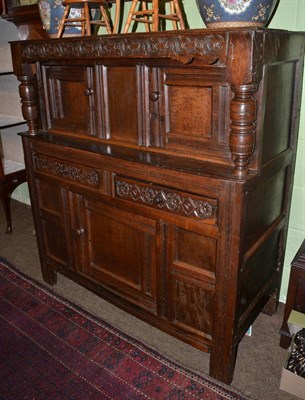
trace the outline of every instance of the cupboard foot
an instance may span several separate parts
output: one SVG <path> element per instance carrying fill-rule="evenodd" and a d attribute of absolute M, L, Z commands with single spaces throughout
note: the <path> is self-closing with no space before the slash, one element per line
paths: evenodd
<path fill-rule="evenodd" d="M 237 353 L 237 346 L 234 346 L 227 351 L 221 346 L 214 346 L 217 348 L 212 349 L 210 361 L 210 376 L 226 384 L 230 384 L 232 382 L 233 378 L 234 371 Z"/>
<path fill-rule="evenodd" d="M 53 269 L 49 267 L 46 267 L 42 268 L 42 273 L 44 281 L 50 285 L 54 286 L 57 282 L 57 272 Z"/>

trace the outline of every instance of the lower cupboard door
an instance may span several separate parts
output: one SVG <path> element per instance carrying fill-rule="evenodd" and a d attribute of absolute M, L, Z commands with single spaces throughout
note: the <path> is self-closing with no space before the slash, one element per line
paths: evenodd
<path fill-rule="evenodd" d="M 82 274 L 113 291 L 117 294 L 138 305 L 153 312 L 156 310 L 156 221 L 133 213 L 103 204 L 85 201 L 83 214 L 85 237 L 83 242 L 84 250 L 83 256 L 84 262 L 79 265 Z"/>

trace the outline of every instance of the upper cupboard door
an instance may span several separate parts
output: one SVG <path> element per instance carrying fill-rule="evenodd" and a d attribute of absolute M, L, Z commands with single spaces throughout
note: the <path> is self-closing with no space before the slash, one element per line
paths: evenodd
<path fill-rule="evenodd" d="M 191 71 L 184 69 L 167 68 L 163 70 L 159 77 L 160 81 L 160 87 L 158 99 L 159 105 L 159 118 L 161 122 L 159 141 L 162 147 L 175 152 L 198 156 L 210 159 L 214 157 L 218 160 L 231 163 L 231 154 L 228 146 L 229 128 L 230 121 L 229 116 L 229 109 L 231 94 L 230 87 L 225 82 L 221 72 L 207 73 L 195 69 Z"/>
<path fill-rule="evenodd" d="M 44 66 L 42 69 L 42 74 L 45 109 L 44 122 L 45 120 L 45 127 L 48 131 L 77 136 L 98 136 L 100 129 L 100 119 L 96 111 L 99 103 L 96 80 L 93 67 L 67 66 Z"/>

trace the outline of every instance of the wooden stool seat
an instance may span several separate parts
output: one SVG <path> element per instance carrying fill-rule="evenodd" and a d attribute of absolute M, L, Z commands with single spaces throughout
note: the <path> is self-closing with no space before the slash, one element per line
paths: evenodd
<path fill-rule="evenodd" d="M 91 25 L 106 26 L 107 33 L 111 34 L 113 32 L 109 18 L 106 10 L 109 6 L 107 0 L 64 0 L 62 4 L 65 8 L 63 16 L 60 23 L 57 38 L 60 38 L 63 34 L 66 26 L 81 26 L 81 36 L 91 36 Z M 69 15 L 71 8 L 81 8 L 81 16 L 73 18 L 74 17 L 69 17 Z M 94 20 L 92 19 L 91 10 L 94 9 L 99 9 L 101 14 L 100 19 Z"/>
<path fill-rule="evenodd" d="M 132 21 L 146 24 L 146 31 L 158 31 L 160 27 L 160 19 L 167 20 L 171 20 L 173 24 L 173 28 L 177 31 L 179 22 L 180 29 L 185 29 L 185 24 L 183 18 L 182 12 L 180 6 L 179 0 L 170 0 L 170 14 L 160 13 L 159 7 L 161 0 L 132 0 L 132 4 L 129 12 L 127 18 L 124 30 L 124 33 L 127 33 L 131 25 Z M 149 3 L 151 3 L 151 8 L 147 8 Z"/>

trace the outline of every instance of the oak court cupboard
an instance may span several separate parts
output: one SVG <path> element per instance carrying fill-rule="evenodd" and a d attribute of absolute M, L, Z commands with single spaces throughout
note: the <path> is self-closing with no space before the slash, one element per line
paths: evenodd
<path fill-rule="evenodd" d="M 261 311 L 274 312 L 278 299 L 283 263 L 294 170 L 299 118 L 305 39 L 305 34 L 259 28 L 238 28 L 158 32 L 15 42 L 11 43 L 15 74 L 19 80 L 23 114 L 28 123 L 28 131 L 21 134 L 22 138 L 43 277 L 50 284 L 55 284 L 57 273 L 61 273 L 136 316 L 199 349 L 210 352 L 210 375 L 229 384 L 232 379 L 238 343 Z"/>

